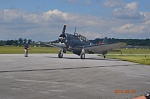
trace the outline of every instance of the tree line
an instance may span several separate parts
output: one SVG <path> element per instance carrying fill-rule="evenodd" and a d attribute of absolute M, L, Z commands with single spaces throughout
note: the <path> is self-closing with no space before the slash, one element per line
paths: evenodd
<path fill-rule="evenodd" d="M 112 43 L 123 42 L 127 44 L 127 45 L 138 46 L 150 46 L 150 39 L 149 38 L 145 39 L 118 39 L 112 38 L 108 38 L 108 43 Z M 90 40 L 91 42 L 95 44 L 99 44 L 100 41 L 104 41 L 103 40 L 102 38 L 97 38 L 94 40 Z"/>
<path fill-rule="evenodd" d="M 0 40 L 0 46 L 21 46 L 25 44 L 26 43 L 30 44 L 34 44 L 36 42 L 31 40 L 32 39 L 26 39 L 20 38 L 17 40 Z"/>
<path fill-rule="evenodd" d="M 108 38 L 108 43 L 112 43 L 123 42 L 127 44 L 127 45 L 138 46 L 150 46 L 150 39 L 146 38 L 148 39 L 122 39 Z M 26 39 L 20 38 L 17 40 L 0 40 L 0 46 L 21 46 L 25 44 L 26 43 L 30 44 L 31 45 L 36 45 L 36 42 L 31 40 L 32 39 Z M 98 43 L 103 41 L 103 38 L 97 38 L 94 40 L 90 40 L 91 42 L 95 44 L 100 44 Z"/>

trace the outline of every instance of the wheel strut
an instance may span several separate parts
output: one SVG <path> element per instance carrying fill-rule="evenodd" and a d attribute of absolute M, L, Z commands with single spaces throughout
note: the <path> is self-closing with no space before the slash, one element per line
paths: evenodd
<path fill-rule="evenodd" d="M 63 58 L 63 49 L 62 47 L 59 51 L 58 56 L 59 58 Z"/>

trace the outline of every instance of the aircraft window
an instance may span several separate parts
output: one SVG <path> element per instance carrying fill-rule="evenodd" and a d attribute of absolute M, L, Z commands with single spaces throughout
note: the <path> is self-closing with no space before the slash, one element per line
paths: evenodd
<path fill-rule="evenodd" d="M 75 36 L 78 36 L 78 33 L 74 33 Z"/>
<path fill-rule="evenodd" d="M 85 39 L 87 38 L 79 34 L 76 33 L 73 35 L 78 36 L 79 39 L 84 41 L 88 41 L 88 39 Z"/>
<path fill-rule="evenodd" d="M 79 34 L 79 36 L 78 36 L 81 40 L 86 41 L 86 37 L 83 36 Z"/>
<path fill-rule="evenodd" d="M 85 41 L 86 41 L 86 38 L 82 36 L 82 40 Z"/>

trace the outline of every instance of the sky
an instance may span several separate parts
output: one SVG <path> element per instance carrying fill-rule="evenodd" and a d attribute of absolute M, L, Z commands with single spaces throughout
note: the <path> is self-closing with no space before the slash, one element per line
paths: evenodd
<path fill-rule="evenodd" d="M 63 25 L 65 24 L 67 25 L 66 32 L 73 34 L 76 26 L 78 34 L 83 35 L 89 39 L 102 38 L 106 37 L 110 38 L 131 39 L 143 39 L 150 38 L 150 0 L 0 0 L 0 40 L 13 40 L 21 38 L 31 39 L 35 41 L 50 41 L 58 39 L 58 37 L 62 32 Z"/>

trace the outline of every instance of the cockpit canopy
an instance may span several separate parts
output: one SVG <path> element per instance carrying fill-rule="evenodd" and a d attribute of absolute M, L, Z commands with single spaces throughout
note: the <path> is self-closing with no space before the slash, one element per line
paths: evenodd
<path fill-rule="evenodd" d="M 88 41 L 88 39 L 85 39 L 87 38 L 81 35 L 82 34 L 75 33 L 73 34 L 79 38 L 79 39 L 84 41 Z"/>

